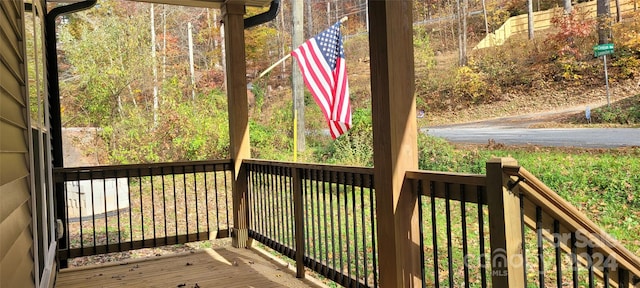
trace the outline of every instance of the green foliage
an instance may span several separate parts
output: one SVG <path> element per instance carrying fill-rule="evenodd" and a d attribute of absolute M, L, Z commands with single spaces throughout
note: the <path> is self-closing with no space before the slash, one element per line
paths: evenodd
<path fill-rule="evenodd" d="M 487 21 L 489 28 L 488 32 L 492 32 L 499 28 L 503 25 L 510 16 L 510 12 L 502 7 L 497 6 L 497 2 L 489 2 L 487 5 Z"/>
<path fill-rule="evenodd" d="M 276 160 L 290 160 L 292 155 L 293 147 L 293 121 L 291 101 L 284 107 L 276 109 L 268 115 L 260 114 L 250 120 L 250 129 L 251 157 L 258 158 Z"/>
<path fill-rule="evenodd" d="M 619 79 L 632 79 L 640 75 L 640 57 L 640 53 L 638 53 L 637 56 L 631 55 L 621 55 L 621 57 L 616 57 L 612 64 L 612 66 L 619 69 L 618 73 L 614 74 L 614 78 Z M 640 35 L 637 36 L 640 37 Z"/>
<path fill-rule="evenodd" d="M 264 103 L 267 91 L 267 82 L 261 79 L 257 79 L 259 80 L 253 82 L 253 84 L 251 88 L 251 93 L 253 93 L 254 97 L 254 103 L 255 111 L 260 114 Z"/>
<path fill-rule="evenodd" d="M 418 26 L 414 28 L 413 47 L 414 45 L 414 61 L 418 67 L 418 65 L 429 70 L 435 66 L 435 55 L 433 50 L 431 46 L 431 43 L 429 35 L 424 27 L 425 26 Z"/>
<path fill-rule="evenodd" d="M 277 46 L 277 41 L 272 41 L 272 39 L 278 35 L 278 31 L 275 29 L 265 25 L 261 25 L 246 31 L 246 57 L 248 60 L 248 68 L 254 68 L 251 66 L 256 65 L 256 67 L 268 67 L 271 62 L 276 60 L 270 60 L 269 55 L 276 54 L 279 50 Z"/>
<path fill-rule="evenodd" d="M 484 166 L 484 161 L 478 151 L 466 151 L 457 149 L 445 140 L 441 138 L 429 136 L 421 132 L 418 136 L 418 144 L 419 156 L 418 163 L 420 169 L 427 170 L 453 172 L 482 173 Z"/>
<path fill-rule="evenodd" d="M 615 36 L 615 53 L 613 56 L 612 66 L 618 69 L 618 73 L 613 75 L 615 78 L 624 79 L 634 78 L 640 76 L 640 21 L 623 21 L 613 25 L 613 32 Z M 640 15 L 640 12 L 636 12 L 631 15 L 632 19 L 639 19 Z"/>
<path fill-rule="evenodd" d="M 593 123 L 602 123 L 623 124 L 627 125 L 640 124 L 640 104 L 639 104 L 623 109 L 620 107 L 604 107 L 592 110 L 591 118 Z"/>
<path fill-rule="evenodd" d="M 483 75 L 473 70 L 469 66 L 458 67 L 455 76 L 455 83 L 454 92 L 458 97 L 462 97 L 472 103 L 481 103 L 490 99 L 489 87 L 485 81 Z"/>
<path fill-rule="evenodd" d="M 156 124 L 141 108 L 131 108 L 124 117 L 103 129 L 102 137 L 108 143 L 110 162 L 115 163 L 145 163 L 173 161 L 188 161 L 212 159 L 222 159 L 228 157 L 228 148 L 229 138 L 225 94 L 219 90 L 207 95 L 198 95 L 195 102 L 185 102 L 167 101 L 161 106 L 160 115 Z"/>
<path fill-rule="evenodd" d="M 69 24 L 63 25 L 59 31 L 60 47 L 64 49 L 61 66 L 62 74 L 70 72 L 77 77 L 61 80 L 61 93 L 65 110 L 75 115 L 63 113 L 64 121 L 73 126 L 103 126 L 108 125 L 113 121 L 113 117 L 123 113 L 122 106 L 129 102 L 135 102 L 136 94 L 142 93 L 147 88 L 137 81 L 148 69 L 150 49 L 139 44 L 150 41 L 150 34 L 148 29 L 138 29 L 146 20 L 144 15 L 137 14 L 132 16 L 126 21 L 121 21 L 120 15 L 112 12 L 119 11 L 113 1 L 106 1 L 104 4 L 83 14 L 72 17 Z M 99 17 L 100 21 L 89 21 L 90 17 Z"/>
<path fill-rule="evenodd" d="M 500 93 L 500 88 L 509 88 L 515 86 L 525 85 L 529 86 L 536 77 L 536 71 L 530 67 L 532 60 L 530 55 L 534 53 L 535 44 L 530 41 L 520 41 L 520 39 L 510 39 L 503 45 L 478 51 L 470 58 L 469 65 L 473 70 L 478 71 L 484 75 L 487 82 L 495 86 L 490 89 L 494 96 Z"/>
<path fill-rule="evenodd" d="M 576 61 L 574 57 L 561 57 L 555 61 L 555 70 L 556 79 L 559 79 L 571 82 L 573 82 L 577 85 L 581 84 L 580 80 L 587 76 L 591 76 L 594 69 L 592 64 L 585 62 L 580 61 Z"/>
<path fill-rule="evenodd" d="M 352 124 L 353 124 L 350 130 L 330 143 L 326 150 L 320 151 L 318 156 L 325 162 L 336 164 L 356 166 L 364 166 L 369 167 L 373 166 L 373 134 L 371 118 L 371 111 L 367 109 L 356 109 L 353 111 Z"/>
<path fill-rule="evenodd" d="M 616 50 L 621 52 L 624 54 L 633 54 L 640 57 L 640 21 L 636 20 L 640 18 L 640 11 L 636 12 L 632 12 L 629 16 L 630 19 L 635 19 L 635 21 L 624 21 L 617 23 L 612 26 L 615 37 Z"/>

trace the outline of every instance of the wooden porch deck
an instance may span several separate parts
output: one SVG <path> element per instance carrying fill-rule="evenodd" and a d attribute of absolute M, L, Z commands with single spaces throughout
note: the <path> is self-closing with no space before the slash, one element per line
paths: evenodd
<path fill-rule="evenodd" d="M 323 287 L 317 279 L 297 279 L 294 272 L 286 267 L 286 264 L 270 259 L 262 252 L 251 249 L 243 249 L 228 247 L 220 248 L 199 250 L 195 252 L 141 259 L 95 266 L 64 269 L 59 273 L 55 288 L 88 287 L 182 287 L 186 288 L 211 287 Z"/>

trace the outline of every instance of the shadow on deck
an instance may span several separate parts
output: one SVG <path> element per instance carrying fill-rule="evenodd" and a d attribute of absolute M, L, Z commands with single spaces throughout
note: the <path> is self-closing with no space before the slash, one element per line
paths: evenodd
<path fill-rule="evenodd" d="M 225 248 L 205 249 L 185 253 L 126 261 L 88 267 L 62 269 L 58 276 L 56 287 L 87 287 L 88 283 L 93 287 L 183 287 L 187 288 L 206 287 L 322 287 L 316 279 L 297 279 L 294 272 L 287 268 L 285 263 L 278 262 L 268 257 L 261 250 L 224 247 Z"/>

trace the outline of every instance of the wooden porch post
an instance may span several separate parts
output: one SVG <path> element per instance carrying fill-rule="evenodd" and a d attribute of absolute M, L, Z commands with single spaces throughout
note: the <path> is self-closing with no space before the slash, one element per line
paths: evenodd
<path fill-rule="evenodd" d="M 378 250 L 381 287 L 421 287 L 422 283 L 417 195 L 410 190 L 410 184 L 405 183 L 405 171 L 418 168 L 416 108 L 415 99 L 412 12 L 413 1 L 381 0 L 369 0 L 370 35 L 371 79 L 373 123 L 374 167 L 376 201 Z"/>
<path fill-rule="evenodd" d="M 227 90 L 230 143 L 230 156 L 234 166 L 234 178 L 232 182 L 233 200 L 233 215 L 234 227 L 232 235 L 232 243 L 234 247 L 241 248 L 248 247 L 248 198 L 247 191 L 248 187 L 246 170 L 242 166 L 242 161 L 250 157 L 250 148 L 248 118 L 248 105 L 246 85 L 246 60 L 245 53 L 244 20 L 245 6 L 236 2 L 228 2 L 223 5 L 222 10 L 224 22 Z"/>
<path fill-rule="evenodd" d="M 523 245 L 522 230 L 522 225 L 520 213 L 520 201 L 519 196 L 509 191 L 508 186 L 509 177 L 505 176 L 502 169 L 506 165 L 517 165 L 517 161 L 511 158 L 495 158 L 488 161 L 486 165 L 486 174 L 489 214 L 491 256 L 486 261 L 492 265 L 492 281 L 493 287 L 524 287 L 525 280 L 524 261 L 522 250 Z"/>

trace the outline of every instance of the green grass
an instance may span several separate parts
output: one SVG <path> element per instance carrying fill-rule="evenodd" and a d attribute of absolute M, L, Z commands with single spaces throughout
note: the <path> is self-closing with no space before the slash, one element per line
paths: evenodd
<path fill-rule="evenodd" d="M 640 148 L 618 149 L 598 149 L 594 150 L 555 148 L 517 147 L 508 148 L 504 147 L 493 148 L 483 147 L 455 147 L 437 138 L 425 137 L 420 146 L 421 151 L 420 168 L 425 170 L 446 171 L 485 174 L 484 163 L 493 157 L 511 157 L 516 159 L 520 165 L 529 171 L 566 200 L 575 206 L 604 230 L 620 241 L 628 249 L 636 255 L 640 254 L 640 242 L 636 239 L 640 232 Z"/>

